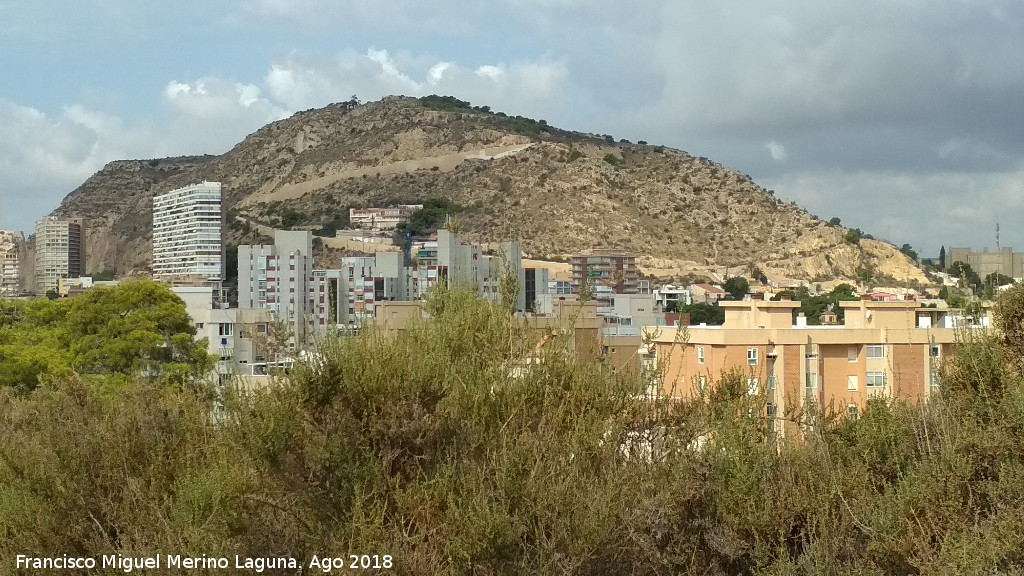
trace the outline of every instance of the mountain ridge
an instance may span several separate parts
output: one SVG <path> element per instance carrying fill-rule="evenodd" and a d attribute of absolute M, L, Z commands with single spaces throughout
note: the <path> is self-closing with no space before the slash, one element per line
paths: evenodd
<path fill-rule="evenodd" d="M 663 277 L 720 275 L 722 268 L 757 268 L 772 277 L 811 281 L 865 278 L 927 284 L 927 277 L 905 256 L 888 244 L 870 240 L 847 242 L 844 229 L 816 219 L 794 203 L 780 201 L 746 175 L 678 149 L 616 140 L 611 137 L 560 130 L 543 121 L 505 115 L 452 98 L 431 96 L 426 98 L 392 97 L 361 105 L 351 101 L 298 113 L 260 128 L 222 155 L 112 161 L 67 196 L 52 215 L 84 217 L 89 221 L 87 271 L 114 269 L 123 274 L 144 272 L 151 263 L 151 197 L 201 179 L 223 183 L 227 244 L 251 241 L 251 229 L 235 217 L 268 225 L 317 226 L 343 217 L 345 208 L 442 198 L 462 208 L 457 214 L 467 239 L 482 244 L 517 238 L 531 257 L 557 259 L 592 248 L 618 248 L 642 253 L 641 268 Z"/>

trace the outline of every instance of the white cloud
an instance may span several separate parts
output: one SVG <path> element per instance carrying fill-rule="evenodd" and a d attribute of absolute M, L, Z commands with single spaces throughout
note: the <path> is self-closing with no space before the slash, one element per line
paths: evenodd
<path fill-rule="evenodd" d="M 246 135 L 268 122 L 285 117 L 290 113 L 263 96 L 260 88 L 254 85 L 209 77 L 205 77 L 188 83 L 172 81 L 166 85 L 163 95 L 166 104 L 172 112 L 174 120 L 167 127 L 166 145 L 163 149 L 168 154 L 222 153 Z"/>
<path fill-rule="evenodd" d="M 440 62 L 432 66 L 428 71 L 428 83 L 433 86 L 438 84 L 443 79 L 445 71 L 452 65 L 448 62 Z"/>
<path fill-rule="evenodd" d="M 447 94 L 517 114 L 542 114 L 560 106 L 569 77 L 565 64 L 559 61 L 543 60 L 479 65 L 472 69 L 455 62 L 443 61 L 427 56 L 372 48 L 363 53 L 344 51 L 330 60 L 301 53 L 293 53 L 274 61 L 264 79 L 269 97 L 290 109 L 297 110 L 320 106 L 348 98 L 354 93 L 364 100 L 375 100 L 384 96 L 398 94 L 420 96 L 432 93 Z"/>
<path fill-rule="evenodd" d="M 117 117 L 82 105 L 66 105 L 58 115 L 48 115 L 37 109 L 0 99 L 0 125 L 4 126 L 4 138 L 0 139 L 0 184 L 3 194 L 2 226 L 26 227 L 56 207 L 64 196 L 110 160 L 129 157 L 143 150 L 151 150 L 155 135 L 144 126 L 128 127 Z"/>
<path fill-rule="evenodd" d="M 784 161 L 787 157 L 787 152 L 784 146 L 775 140 L 773 139 L 764 145 L 764 148 L 768 150 L 772 159 L 776 161 Z"/>

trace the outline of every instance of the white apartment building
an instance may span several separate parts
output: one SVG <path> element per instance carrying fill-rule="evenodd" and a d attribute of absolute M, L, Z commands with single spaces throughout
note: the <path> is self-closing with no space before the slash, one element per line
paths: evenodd
<path fill-rule="evenodd" d="M 35 242 L 35 292 L 41 295 L 50 291 L 57 292 L 60 278 L 78 278 L 85 273 L 86 255 L 85 247 L 86 233 L 84 220 L 76 218 L 68 219 L 61 219 L 54 217 L 49 217 L 36 223 Z"/>
<path fill-rule="evenodd" d="M 349 221 L 353 228 L 377 231 L 393 230 L 401 223 L 407 221 L 415 210 L 422 209 L 422 205 L 400 205 L 384 208 L 350 208 Z"/>
<path fill-rule="evenodd" d="M 267 375 L 268 351 L 260 349 L 259 342 L 260 335 L 266 335 L 271 321 L 270 311 L 219 307 L 213 305 L 213 287 L 172 287 L 171 290 L 183 300 L 196 329 L 196 340 L 207 339 L 207 352 L 217 359 L 210 380 L 221 388 L 234 381 L 244 388 L 258 387 L 269 382 Z"/>
<path fill-rule="evenodd" d="M 382 252 L 373 257 L 351 257 L 341 258 L 341 277 L 343 293 L 341 314 L 343 325 L 356 326 L 374 316 L 375 303 L 391 301 L 411 301 L 414 297 L 412 290 L 412 269 L 404 265 L 404 254 L 395 252 L 389 253 Z"/>
<path fill-rule="evenodd" d="M 307 336 L 306 325 L 311 311 L 308 307 L 309 285 L 312 274 L 312 234 L 308 231 L 290 231 L 276 230 L 274 245 L 239 245 L 238 262 L 238 304 L 240 308 L 269 310 L 276 321 L 287 324 L 292 335 L 290 343 L 295 346 L 305 341 Z"/>
<path fill-rule="evenodd" d="M 24 243 L 24 237 L 21 232 L 5 231 L 0 230 L 0 297 L 12 297 L 18 295 L 22 292 L 20 267 L 21 261 L 21 253 Z"/>
<path fill-rule="evenodd" d="M 689 290 L 685 287 L 668 284 L 654 290 L 653 292 L 657 304 L 663 309 L 671 303 L 675 303 L 676 306 L 683 306 L 692 304 L 692 298 Z"/>
<path fill-rule="evenodd" d="M 154 197 L 153 212 L 153 275 L 155 279 L 167 281 L 177 278 L 199 278 L 214 282 L 222 280 L 224 276 L 223 262 L 221 184 L 217 182 L 205 182 L 194 184 Z"/>

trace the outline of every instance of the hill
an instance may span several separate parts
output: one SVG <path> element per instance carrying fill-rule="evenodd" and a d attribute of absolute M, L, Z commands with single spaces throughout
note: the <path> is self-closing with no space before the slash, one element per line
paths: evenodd
<path fill-rule="evenodd" d="M 756 266 L 770 276 L 815 281 L 873 275 L 876 281 L 928 282 L 919 269 L 891 245 L 870 240 L 847 243 L 844 229 L 818 220 L 793 203 L 782 202 L 745 175 L 679 150 L 556 129 L 543 121 L 507 116 L 448 97 L 391 97 L 361 106 L 349 101 L 299 113 L 259 129 L 224 155 L 112 162 L 67 196 L 54 214 L 88 218 L 88 271 L 114 269 L 121 274 L 143 271 L 150 267 L 151 196 L 200 180 L 222 181 L 229 224 L 228 243 L 254 239 L 249 223 L 281 227 L 316 226 L 346 220 L 348 207 L 418 202 L 435 197 L 453 202 L 468 239 L 484 244 L 518 238 L 531 258 L 556 259 L 590 248 L 606 247 L 638 251 L 645 271 L 664 277 L 688 275 L 715 276 Z"/>

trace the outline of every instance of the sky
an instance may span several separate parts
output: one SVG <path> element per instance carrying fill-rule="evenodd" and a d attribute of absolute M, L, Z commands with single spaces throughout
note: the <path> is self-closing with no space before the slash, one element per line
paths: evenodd
<path fill-rule="evenodd" d="M 108 161 L 223 152 L 265 123 L 356 95 L 365 102 L 389 95 L 450 95 L 498 110 L 545 120 L 558 127 L 671 146 L 731 167 L 823 219 L 840 217 L 843 223 L 933 257 L 941 245 L 995 248 L 995 223 L 1000 224 L 1002 246 L 1024 247 L 1024 3 L 1007 0 L 766 1 L 616 0 L 185 0 L 160 4 L 133 0 L 0 0 L 0 227 L 29 231 L 67 195 Z"/>

